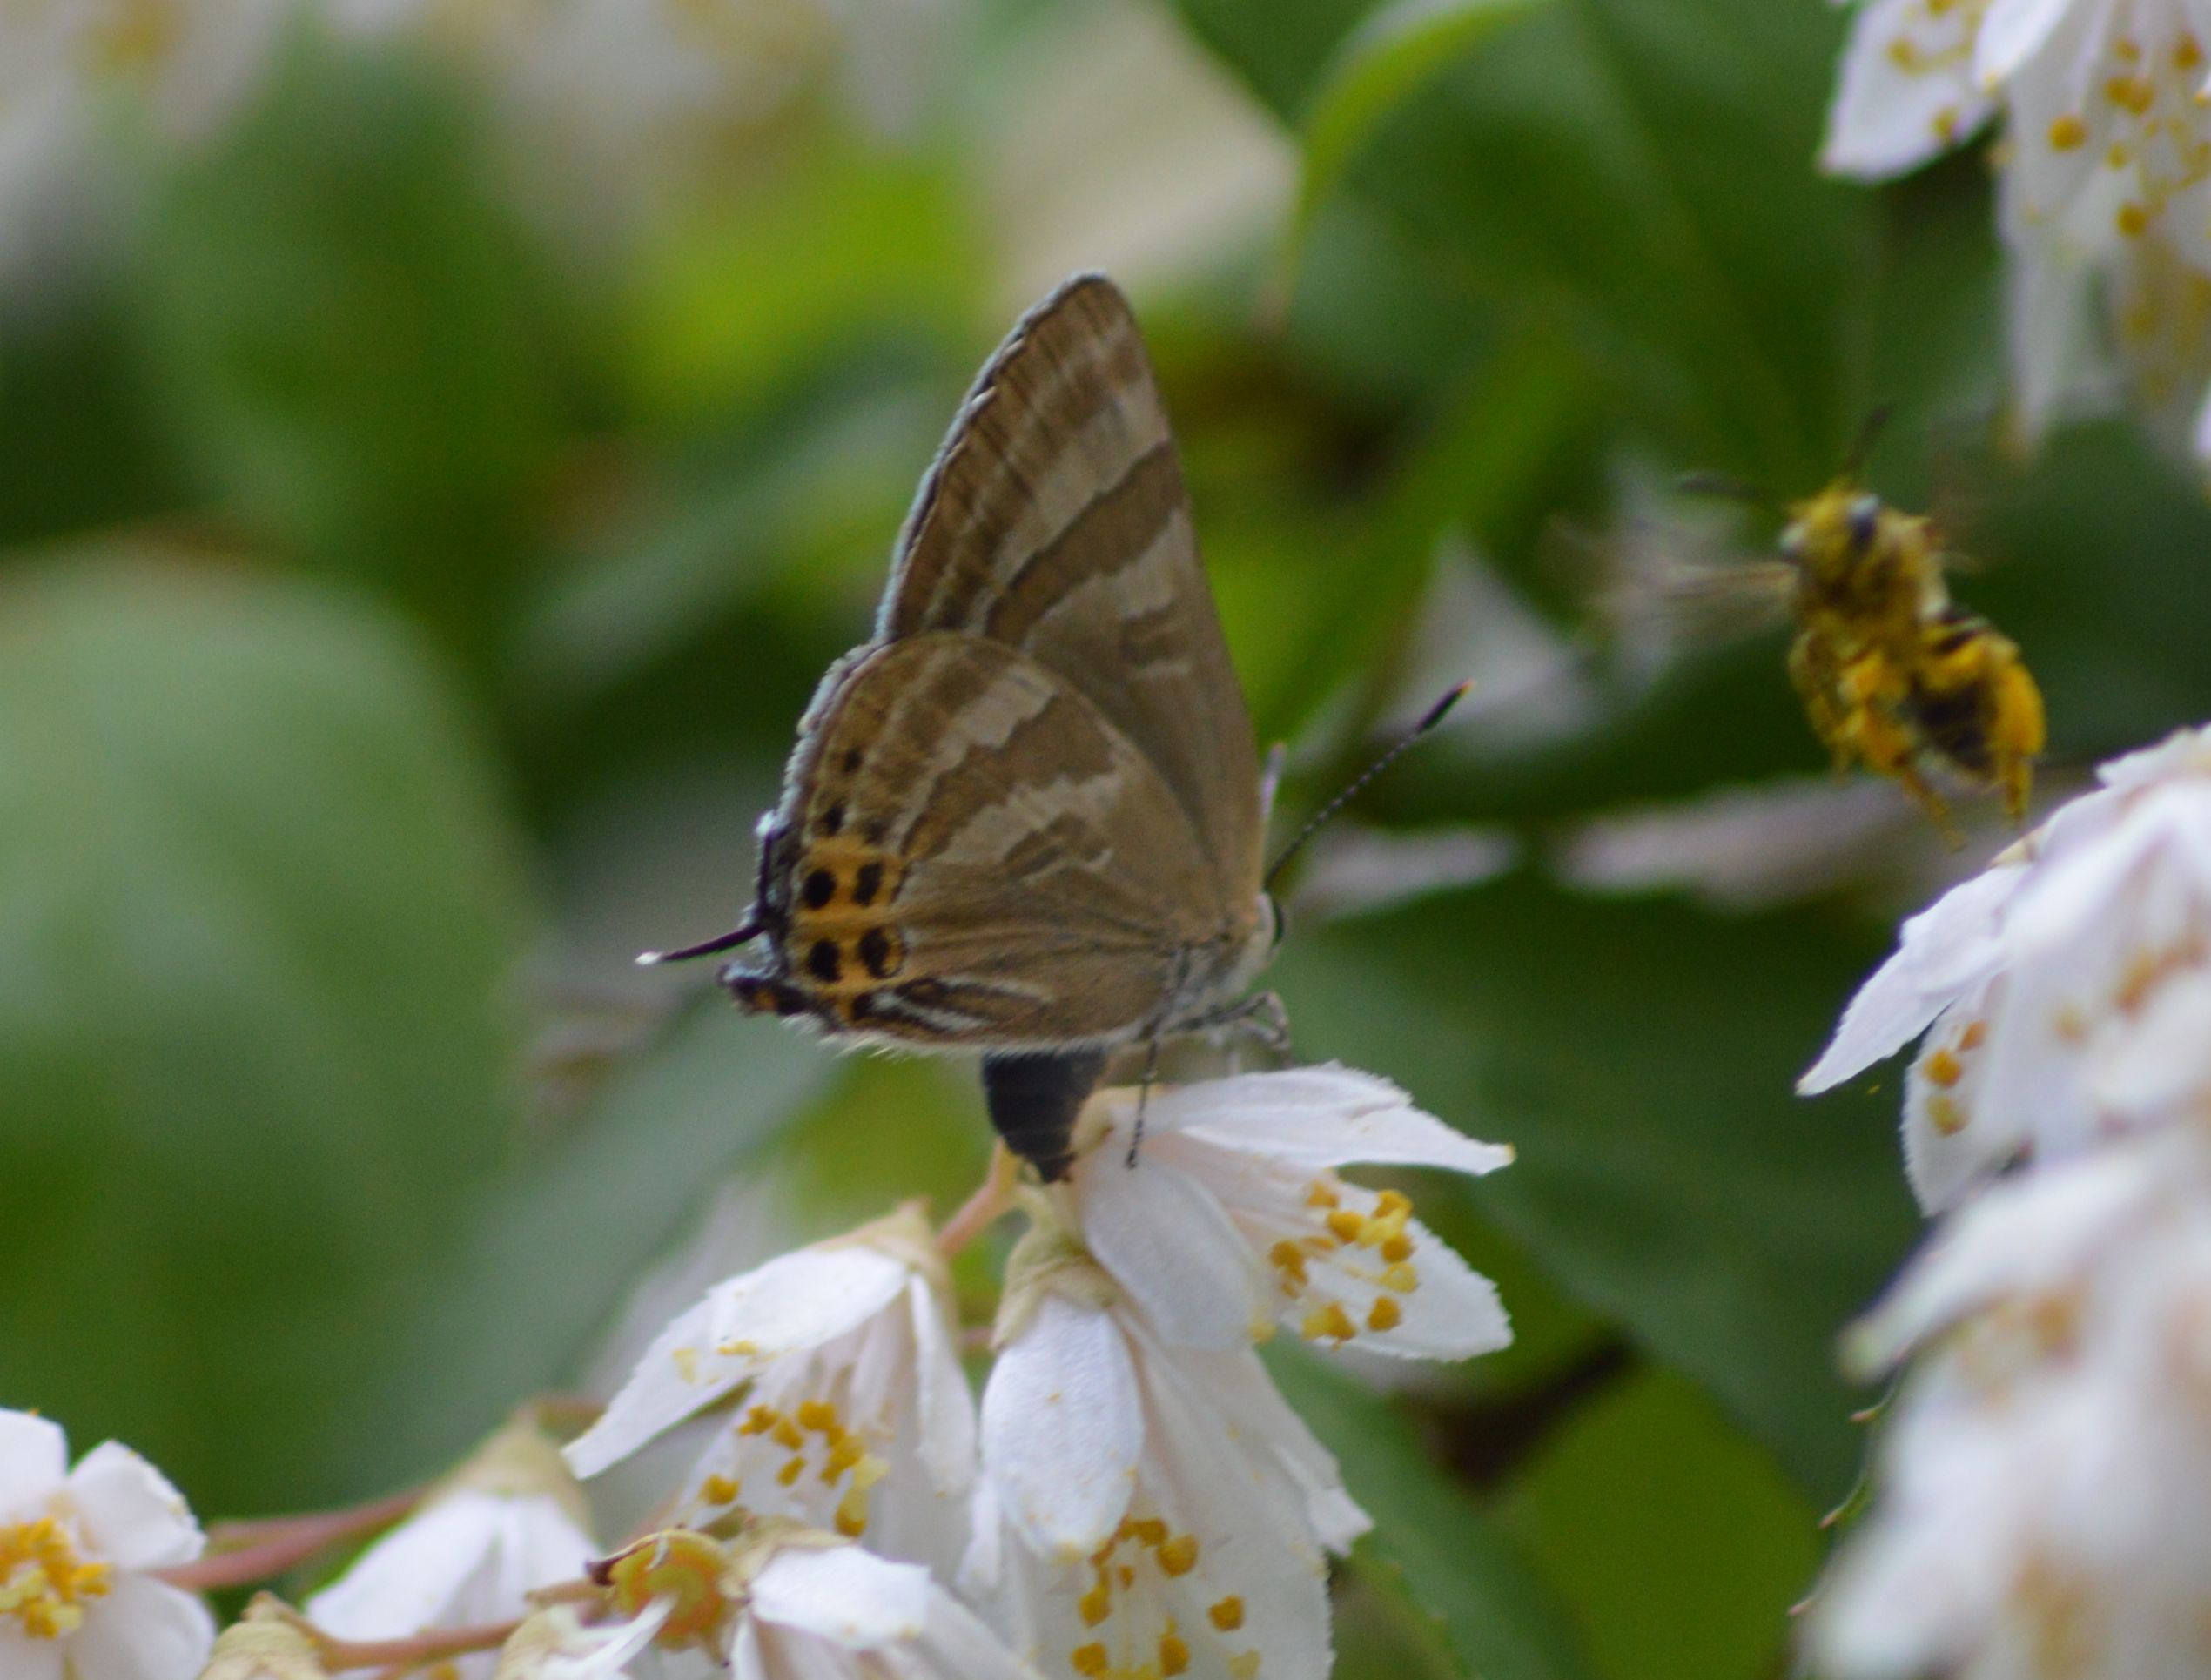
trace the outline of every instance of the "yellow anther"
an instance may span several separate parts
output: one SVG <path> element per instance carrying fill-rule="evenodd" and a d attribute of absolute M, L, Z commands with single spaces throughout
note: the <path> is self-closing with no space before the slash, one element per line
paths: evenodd
<path fill-rule="evenodd" d="M 1937 1094 L 1930 1099 L 1927 1109 L 1930 1122 L 1938 1133 L 1944 1136 L 1954 1136 L 1966 1126 L 1969 1116 L 1947 1095 Z"/>
<path fill-rule="evenodd" d="M 1207 1615 L 1213 1626 L 1222 1632 L 1233 1631 L 1241 1628 L 1244 1621 L 1244 1604 L 1240 1596 L 1228 1595 L 1208 1607 Z"/>
<path fill-rule="evenodd" d="M 738 1480 L 719 1475 L 708 1476 L 702 1488 L 702 1496 L 706 1502 L 717 1505 L 731 1503 L 736 1500 L 741 1491 L 741 1484 Z"/>
<path fill-rule="evenodd" d="M 1093 1680 L 1106 1673 L 1108 1666 L 1108 1656 L 1105 1646 L 1099 1643 L 1093 1643 L 1073 1649 L 1069 1655 L 1070 1664 L 1075 1672 Z"/>
<path fill-rule="evenodd" d="M 1386 1262 L 1395 1263 L 1409 1260 L 1415 1249 L 1412 1239 L 1401 1233 L 1385 1239 L 1379 1248 L 1381 1257 Z"/>
<path fill-rule="evenodd" d="M 1133 1519 L 1124 1525 L 1125 1532 L 1144 1545 L 1156 1549 L 1168 1541 L 1170 1530 L 1166 1523 L 1159 1517 Z"/>
<path fill-rule="evenodd" d="M 777 1472 L 776 1480 L 780 1485 L 789 1488 L 797 1482 L 804 1468 L 803 1459 L 792 1457 Z"/>
<path fill-rule="evenodd" d="M 890 1465 L 886 1460 L 872 1455 L 867 1455 L 859 1459 L 853 1468 L 850 1484 L 852 1490 L 864 1493 L 882 1481 L 889 1474 Z"/>
<path fill-rule="evenodd" d="M 1964 1068 L 1958 1057 L 1946 1048 L 1937 1048 L 1926 1057 L 1923 1068 L 1924 1074 L 1931 1082 L 1946 1089 L 1954 1087 L 1963 1077 Z"/>
<path fill-rule="evenodd" d="M 829 1449 L 820 1474 L 823 1482 L 833 1482 L 867 1456 L 864 1444 L 857 1435 L 843 1435 Z"/>
<path fill-rule="evenodd" d="M 1317 1209 L 1333 1209 L 1340 1205 L 1340 1199 L 1333 1188 L 1325 1181 L 1316 1179 L 1311 1185 L 1306 1196 L 1306 1206 Z"/>
<path fill-rule="evenodd" d="M 1412 1206 L 1408 1199 L 1400 1193 L 1393 1190 L 1385 1190 L 1378 1193 L 1374 1216 L 1380 1219 L 1396 1219 L 1410 1216 Z"/>
<path fill-rule="evenodd" d="M 1376 1297 L 1372 1304 L 1367 1320 L 1367 1328 L 1377 1332 L 1385 1332 L 1397 1327 L 1402 1321 L 1402 1311 L 1396 1300 L 1387 1295 Z"/>
<path fill-rule="evenodd" d="M 1085 1626 L 1094 1628 L 1103 1623 L 1111 1613 L 1111 1588 L 1102 1581 L 1093 1586 L 1078 1600 L 1079 1613 Z"/>
<path fill-rule="evenodd" d="M 1341 1242 L 1358 1242 L 1364 1236 L 1368 1222 L 1365 1217 L 1350 1209 L 1340 1209 L 1327 1214 L 1325 1223 L 1330 1233 Z"/>
<path fill-rule="evenodd" d="M 2089 137 L 2089 131 L 2085 122 L 2076 115 L 2066 114 L 2059 117 L 2051 123 L 2046 136 L 2048 143 L 2053 150 L 2063 151 L 2075 150 L 2085 144 Z"/>
<path fill-rule="evenodd" d="M 2172 50 L 2172 61 L 2176 69 L 2185 72 L 2200 68 L 2206 62 L 2203 48 L 2193 34 L 2185 32 L 2175 42 Z"/>
<path fill-rule="evenodd" d="M 1165 1540 L 1157 1549 L 1158 1560 L 1162 1571 L 1171 1577 L 1179 1577 L 1194 1568 L 1199 1558 L 1200 1546 L 1195 1536 L 1185 1533 Z"/>
<path fill-rule="evenodd" d="M 1418 1287 L 1417 1270 L 1408 1263 L 1399 1263 L 1385 1267 L 1380 1276 L 1380 1281 L 1383 1287 L 1398 1294 L 1410 1294 Z"/>
<path fill-rule="evenodd" d="M 1332 1301 L 1307 1314 L 1300 1324 L 1300 1334 L 1308 1341 L 1327 1339 L 1347 1341 L 1356 1334 L 1356 1327 L 1341 1304 Z"/>
<path fill-rule="evenodd" d="M 1162 1634 L 1159 1643 L 1159 1666 L 1161 1675 L 1168 1680 L 1183 1673 L 1189 1667 L 1190 1655 L 1187 1645 L 1171 1630 Z"/>
<path fill-rule="evenodd" d="M 2132 239 L 2140 237 L 2147 232 L 2150 223 L 2149 212 L 2140 204 L 2130 202 L 2120 206 L 2115 218 L 2117 227 L 2122 236 Z"/>
<path fill-rule="evenodd" d="M 796 1423 L 787 1417 L 779 1416 L 769 1433 L 774 1441 L 792 1452 L 801 1451 L 805 1445 L 804 1435 Z"/>
<path fill-rule="evenodd" d="M 77 1549 L 73 1535 L 53 1517 L 0 1527 L 0 1617 L 13 1616 L 27 1636 L 53 1640 L 74 1631 L 84 1623 L 85 1602 L 105 1596 L 111 1589 L 109 1565 L 84 1560 Z"/>
<path fill-rule="evenodd" d="M 1978 1048 L 1986 1041 L 1989 1024 L 1984 1019 L 1978 1019 L 1969 1024 L 1960 1036 L 1959 1043 L 1961 1050 L 1969 1052 Z"/>
<path fill-rule="evenodd" d="M 1122 1564 L 1116 1567 L 1115 1577 L 1121 1588 L 1126 1589 L 1133 1587 L 1136 1578 L 1136 1572 L 1133 1567 L 1126 1564 Z"/>
<path fill-rule="evenodd" d="M 865 1490 L 856 1488 L 849 1491 L 840 1501 L 835 1512 L 834 1523 L 837 1532 L 848 1538 L 857 1539 L 864 1533 L 869 1514 L 869 1503 Z"/>
<path fill-rule="evenodd" d="M 831 1403 L 817 1400 L 807 1400 L 801 1402 L 796 1410 L 796 1421 L 803 1428 L 822 1434 L 842 1433 L 836 1408 Z"/>
<path fill-rule="evenodd" d="M 743 1435 L 757 1435 L 768 1433 L 781 1421 L 781 1414 L 765 1405 L 754 1405 L 748 1411 L 738 1432 Z"/>
<path fill-rule="evenodd" d="M 1285 1239 L 1274 1244 L 1267 1253 L 1270 1262 L 1280 1273 L 1286 1286 L 1294 1289 L 1301 1289 L 1308 1282 L 1307 1264 L 1305 1253 L 1296 1242 Z"/>

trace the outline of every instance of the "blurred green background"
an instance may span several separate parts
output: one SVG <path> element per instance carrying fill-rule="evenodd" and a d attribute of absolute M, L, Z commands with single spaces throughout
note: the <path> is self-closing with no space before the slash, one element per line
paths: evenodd
<path fill-rule="evenodd" d="M 837 10 L 762 0 L 726 38 L 722 106 L 659 64 L 547 50 L 420 27 L 324 30 L 308 7 L 188 117 L 162 46 L 100 44 L 107 79 L 77 103 L 78 162 L 0 204 L 0 1399 L 145 1450 L 212 1515 L 363 1496 L 437 1470 L 528 1392 L 571 1381 L 612 1310 L 723 1176 L 775 1171 L 797 1238 L 924 1190 L 945 1210 L 978 1173 L 988 1141 L 968 1073 L 835 1056 L 707 998 L 703 973 L 636 974 L 631 951 L 715 931 L 741 906 L 794 719 L 826 660 L 862 637 L 904 507 L 975 366 L 1023 306 L 1077 266 L 1110 268 L 1138 303 L 1181 435 L 1204 549 L 1264 738 L 1292 743 L 1289 811 L 1307 810 L 1452 675 L 1480 682 L 1462 722 L 1374 788 L 1309 861 L 1276 974 L 1304 1052 L 1374 1068 L 1520 1160 L 1480 1186 L 1421 1185 L 1420 1208 L 1501 1281 L 1520 1337 L 1507 1354 L 1374 1386 L 1293 1358 L 1281 1368 L 1381 1523 L 1340 1583 L 1345 1674 L 1724 1680 L 1782 1672 L 1787 1621 L 1864 1447 L 1830 1346 L 1913 1238 L 1888 1088 L 1802 1104 L 1790 1090 L 1903 910 L 2004 840 L 1986 826 L 1953 858 L 1888 788 L 1832 787 L 1785 685 L 1779 635 L 1657 655 L 1608 628 L 1599 561 L 1690 516 L 1653 497 L 1685 468 L 1723 469 L 1798 494 L 1832 474 L 1873 407 L 1896 404 L 1874 480 L 1941 510 L 1990 564 L 1960 588 L 2020 642 L 2049 695 L 2053 789 L 2102 756 L 2211 714 L 2211 525 L 2198 486 L 2114 421 L 2067 431 L 2032 463 L 2002 454 L 1998 269 L 1984 165 L 1969 156 L 1878 194 L 1819 180 L 1811 165 L 1844 19 L 1818 0 L 884 0 Z"/>

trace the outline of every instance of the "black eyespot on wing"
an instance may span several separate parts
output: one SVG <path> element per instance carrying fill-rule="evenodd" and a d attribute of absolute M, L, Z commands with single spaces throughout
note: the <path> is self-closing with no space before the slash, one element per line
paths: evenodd
<path fill-rule="evenodd" d="M 785 986 L 775 987 L 773 994 L 773 1005 L 776 1013 L 780 1017 L 788 1018 L 807 1013 L 810 1006 L 804 995 L 795 988 Z"/>
<path fill-rule="evenodd" d="M 878 979 L 888 978 L 895 970 L 894 954 L 890 938 L 882 927 L 871 927 L 862 935 L 858 944 L 859 956 L 870 975 Z"/>
<path fill-rule="evenodd" d="M 871 991 L 855 994 L 848 1002 L 848 1018 L 856 1022 L 873 1017 L 877 1004 L 877 994 Z"/>
<path fill-rule="evenodd" d="M 845 819 L 845 808 L 842 802 L 837 802 L 824 808 L 821 814 L 818 823 L 819 831 L 824 836 L 834 837 L 842 830 Z"/>
<path fill-rule="evenodd" d="M 810 908 L 818 910 L 825 907 L 835 897 L 837 883 L 835 875 L 830 870 L 818 868 L 809 873 L 803 886 L 803 899 Z"/>
<path fill-rule="evenodd" d="M 856 873 L 852 890 L 854 902 L 863 907 L 870 906 L 880 891 L 884 873 L 884 865 L 875 861 L 861 865 Z"/>
<path fill-rule="evenodd" d="M 841 955 L 837 944 L 833 940 L 823 939 L 813 943 L 807 952 L 807 966 L 810 972 L 824 984 L 835 984 L 841 976 Z"/>
<path fill-rule="evenodd" d="M 862 828 L 862 836 L 870 845 L 880 848 L 884 845 L 888 838 L 889 826 L 888 819 L 878 816 L 867 819 Z"/>
<path fill-rule="evenodd" d="M 846 749 L 842 760 L 842 766 L 845 773 L 850 774 L 857 771 L 864 761 L 864 754 L 861 749 L 856 747 Z"/>

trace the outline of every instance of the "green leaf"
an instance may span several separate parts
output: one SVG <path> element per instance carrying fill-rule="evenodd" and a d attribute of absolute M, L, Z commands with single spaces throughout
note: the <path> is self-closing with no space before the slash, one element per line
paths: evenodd
<path fill-rule="evenodd" d="M 1542 1565 L 1583 1630 L 1602 1670 L 1614 1680 L 1757 1680 L 1784 1671 L 1790 1636 L 1788 1609 L 1805 1595 L 1821 1552 L 1814 1508 L 1780 1475 L 1768 1455 L 1722 1417 L 1705 1397 L 1678 1377 L 1645 1370 L 1586 1401 L 1500 1498 L 1499 1522 Z"/>
<path fill-rule="evenodd" d="M 1408 1422 L 1388 1401 L 1314 1355 L 1292 1352 L 1270 1361 L 1276 1376 L 1299 1412 L 1340 1462 L 1351 1494 L 1374 1520 L 1374 1529 L 1358 1543 L 1348 1568 L 1388 1598 L 1407 1601 L 1433 1620 L 1461 1673 L 1479 1680 L 1579 1680 L 1591 1670 L 1551 1589 L 1482 1505 L 1426 1455 Z"/>
<path fill-rule="evenodd" d="M 468 1240 L 435 1280 L 433 1299 L 367 1404 L 353 1414 L 354 1461 L 372 1487 L 440 1472 L 518 1403 L 571 1374 L 588 1343 L 703 1197 L 758 1152 L 825 1087 L 837 1064 L 822 1047 L 770 1021 L 736 1018 L 716 995 L 624 1069 L 573 1135 L 517 1168 L 478 1206 Z"/>
<path fill-rule="evenodd" d="M 458 645 L 474 648 L 490 632 L 521 561 L 530 515 L 526 501 L 548 465 L 556 423 L 536 288 L 519 235 L 496 198 L 487 145 L 454 88 L 425 64 L 394 53 L 325 42 L 298 29 L 256 103 L 212 147 L 192 149 L 161 186 L 144 241 L 140 282 L 147 360 L 166 430 L 211 493 L 252 528 L 326 568 L 388 588 Z"/>
<path fill-rule="evenodd" d="M 1301 236 L 1350 162 L 1385 116 L 1412 91 L 1446 65 L 1476 48 L 1489 33 L 1546 0 L 1394 0 L 1364 19 L 1341 43 L 1324 71 L 1304 118 L 1305 158 L 1294 237 Z"/>
<path fill-rule="evenodd" d="M 1307 1057 L 1333 1056 L 1388 1072 L 1427 1107 L 1476 1134 L 1516 1146 L 1516 1163 L 1462 1193 L 1541 1261 L 1555 1281 L 1624 1328 L 1652 1357 L 1696 1378 L 1775 1453 L 1814 1501 L 1832 1502 L 1852 1480 L 1861 1446 L 1846 1419 L 1856 1401 L 1834 1372 L 1833 1334 L 1880 1287 L 1917 1230 L 1898 1158 L 1894 1093 L 1800 1101 L 1791 1089 L 1877 952 L 1805 915 L 1723 920 L 1675 904 L 1581 900 L 1521 877 L 1382 919 L 1301 935 L 1287 944 L 1278 978 Z"/>
<path fill-rule="evenodd" d="M 497 781 L 424 658 L 387 621 L 315 589 L 144 561 L 16 573 L 0 620 L 0 1176 L 11 1188 L 0 1247 L 0 1393 L 50 1411 L 85 1445 L 111 1434 L 149 1453 L 204 1505 L 233 1509 L 296 1503 L 335 1488 L 324 1471 L 338 1413 L 422 1299 L 422 1261 L 455 1240 L 470 1199 L 496 1168 L 508 1128 L 507 1079 L 517 1047 L 502 1005 L 524 923 L 519 847 L 491 793 Z"/>

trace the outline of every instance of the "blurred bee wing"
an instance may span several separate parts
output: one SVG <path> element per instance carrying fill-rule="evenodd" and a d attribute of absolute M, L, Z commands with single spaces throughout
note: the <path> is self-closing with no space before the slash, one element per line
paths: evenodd
<path fill-rule="evenodd" d="M 1223 922 L 1203 848 L 1160 775 L 1084 694 L 1020 651 L 973 636 L 931 631 L 872 649 L 841 671 L 793 765 L 793 816 L 808 863 L 791 927 L 791 968 L 808 976 L 808 990 L 851 1029 L 911 1042 L 1000 1050 L 1053 1047 L 1133 1033 L 1172 997 L 1186 951 L 1220 943 Z"/>
<path fill-rule="evenodd" d="M 921 488 L 904 531 L 877 628 L 882 642 L 946 630 L 1016 648 L 1079 691 L 1151 765 L 1199 837 L 1220 899 L 1254 896 L 1263 864 L 1259 765 L 1253 728 L 1201 567 L 1178 458 L 1150 363 L 1126 299 L 1104 276 L 1074 277 L 1025 317 L 981 373 Z"/>
<path fill-rule="evenodd" d="M 1628 520 L 1605 537 L 1574 537 L 1594 554 L 1589 568 L 1599 577 L 1594 601 L 1603 622 L 1618 640 L 1631 646 L 1674 648 L 1714 644 L 1770 629 L 1785 620 L 1795 574 L 1784 561 L 1736 558 L 1728 546 L 1708 534 L 1640 518 Z"/>

